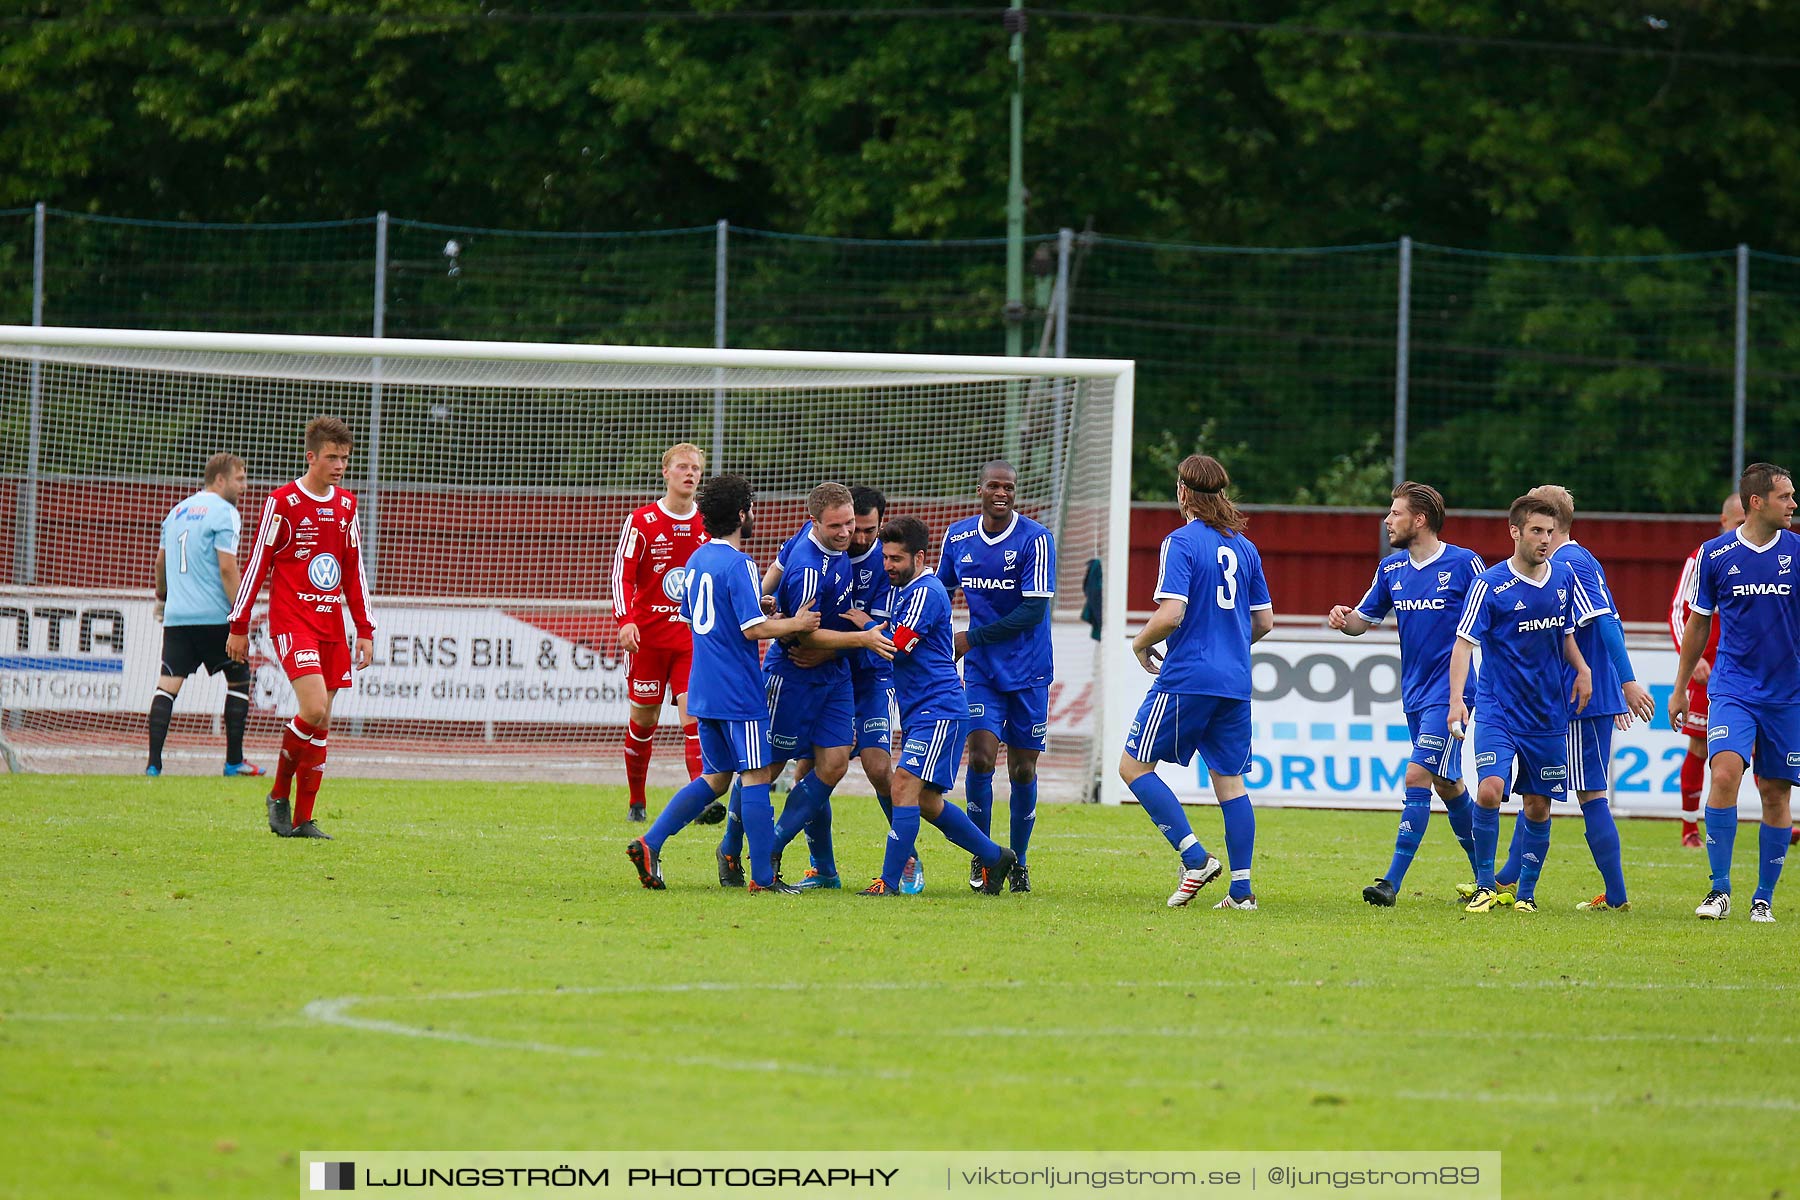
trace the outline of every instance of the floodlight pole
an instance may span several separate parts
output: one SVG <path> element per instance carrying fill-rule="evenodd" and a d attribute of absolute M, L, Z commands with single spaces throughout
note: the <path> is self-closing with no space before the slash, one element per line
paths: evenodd
<path fill-rule="evenodd" d="M 1006 356 L 1018 356 L 1023 353 L 1024 291 L 1023 230 L 1024 223 L 1023 132 L 1024 36 L 1026 24 L 1023 0 L 1012 0 L 1003 20 L 1010 37 L 1009 56 L 1014 65 L 1014 81 L 1010 104 L 1009 172 L 1007 214 L 1006 303 L 1003 311 Z M 1020 448 L 1020 398 L 1018 384 L 1008 385 L 1004 434 L 1004 454 L 1008 460 L 1016 462 Z"/>

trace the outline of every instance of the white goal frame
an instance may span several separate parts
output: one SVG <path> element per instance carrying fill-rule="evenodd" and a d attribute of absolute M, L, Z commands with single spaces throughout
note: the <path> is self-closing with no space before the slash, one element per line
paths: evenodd
<path fill-rule="evenodd" d="M 1135 362 L 1127 360 L 696 348 L 349 337 L 0 325 L 0 345 L 23 348 L 11 356 L 32 362 L 29 462 L 36 463 L 41 416 L 34 349 L 297 355 L 385 360 L 432 359 L 534 364 L 575 364 L 659 368 L 699 368 L 871 373 L 986 380 L 1053 378 L 1110 381 L 1113 396 L 1107 521 L 1104 543 L 1100 670 L 1093 693 L 1102 713 L 1096 753 L 1100 800 L 1120 804 L 1126 794 L 1109 757 L 1123 747 L 1133 712 L 1119 700 L 1135 690 L 1123 684 L 1136 676 L 1126 630 Z M 1079 456 L 1085 448 L 1074 445 L 1067 452 Z"/>

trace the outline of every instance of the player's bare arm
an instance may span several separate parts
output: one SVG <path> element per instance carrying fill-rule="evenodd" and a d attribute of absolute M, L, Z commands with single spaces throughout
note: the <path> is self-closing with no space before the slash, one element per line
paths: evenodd
<path fill-rule="evenodd" d="M 1162 601 L 1145 626 L 1133 640 L 1132 649 L 1147 674 L 1155 675 L 1159 674 L 1162 655 L 1157 649 L 1181 624 L 1186 612 L 1186 601 L 1178 598 L 1167 598 Z"/>
<path fill-rule="evenodd" d="M 784 618 L 779 617 L 767 619 L 743 629 L 745 637 L 754 640 L 774 640 L 796 635 L 804 635 L 818 630 L 820 615 L 817 610 L 815 598 L 792 617 Z"/>
<path fill-rule="evenodd" d="M 1447 717 L 1448 728 L 1452 735 L 1460 740 L 1466 737 L 1470 714 L 1464 698 L 1466 684 L 1473 654 L 1473 645 L 1459 636 L 1454 643 L 1449 670 L 1449 686 L 1450 692 Z"/>
<path fill-rule="evenodd" d="M 1691 612 L 1683 632 L 1681 655 L 1668 707 L 1671 728 L 1679 732 L 1683 728 L 1688 706 L 1687 688 L 1711 634 L 1713 615 Z"/>
<path fill-rule="evenodd" d="M 1343 632 L 1350 636 L 1360 636 L 1374 626 L 1351 606 L 1339 604 L 1333 607 L 1327 615 L 1327 626 L 1332 629 Z"/>
<path fill-rule="evenodd" d="M 1576 678 L 1571 688 L 1570 699 L 1575 705 L 1575 711 L 1579 713 L 1584 710 L 1592 696 L 1592 682 L 1591 669 L 1581 654 L 1572 632 L 1564 634 L 1563 653 L 1566 662 L 1576 669 Z"/>

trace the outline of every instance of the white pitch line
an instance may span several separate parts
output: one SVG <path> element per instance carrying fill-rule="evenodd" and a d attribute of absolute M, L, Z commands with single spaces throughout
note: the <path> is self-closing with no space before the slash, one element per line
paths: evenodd
<path fill-rule="evenodd" d="M 1614 1115 L 1633 1106 L 1790 1112 L 1800 1111 L 1800 1100 L 1787 1097 L 1718 1097 L 1619 1093 L 1564 1096 L 1538 1092 L 1510 1093 L 1482 1091 L 1396 1091 L 1391 1094 L 1400 1099 L 1434 1102 L 1453 1102 L 1457 1104 L 1499 1102 L 1526 1107 L 1557 1106 L 1601 1108 Z"/>
<path fill-rule="evenodd" d="M 302 1011 L 311 1020 L 344 1028 L 493 1049 L 513 1050 L 578 1058 L 598 1058 L 760 1073 L 788 1072 L 829 1077 L 913 1080 L 915 1073 L 905 1070 L 855 1070 L 770 1059 L 746 1060 L 633 1052 L 528 1040 L 495 1038 L 351 1015 L 350 1009 L 359 1004 L 382 1002 L 382 997 L 344 997 L 312 1001 Z M 702 981 L 691 983 L 539 989 L 502 989 L 387 998 L 402 1002 L 557 996 L 818 990 L 883 991 L 992 986 L 978 981 L 935 983 L 865 981 L 826 985 Z M 1491 1100 L 1540 1106 L 1618 1109 L 1635 1105 L 1784 1112 L 1800 1111 L 1800 1100 L 1780 1096 L 1751 1098 L 1590 1094 L 1563 1096 L 1548 1093 L 1402 1092 L 1382 1094 L 1435 1102 Z M 995 1027 L 934 1031 L 941 1036 L 1047 1036 L 1098 1039 L 1115 1036 L 1161 1036 L 1189 1038 L 1218 1035 L 1219 1029 L 1193 1030 L 1169 1027 L 1150 1030 L 1116 1027 L 1033 1030 Z M 1213 1083 L 1198 1078 L 1113 1079 L 1115 1085 L 1131 1089 L 1157 1088 L 1212 1089 Z M 1308 1029 L 1255 1030 L 1264 1037 L 1367 1036 L 1364 1030 L 1318 1030 Z M 1295 1081 L 1291 1086 L 1312 1091 L 1370 1095 L 1365 1088 Z M 1515 1031 L 1490 1031 L 1495 1040 L 1526 1036 L 1559 1037 L 1554 1031 L 1526 1035 Z M 1573 1035 L 1572 1040 L 1633 1040 L 1641 1035 Z M 1039 1080 L 990 1076 L 990 1081 L 1034 1085 Z M 1740 1039 L 1789 1045 L 1796 1038 Z M 1145 986 L 1116 980 L 1117 987 Z M 1471 1036 L 1445 1031 L 1439 1037 Z M 1693 1038 L 1694 1042 L 1731 1040 Z M 1661 1035 L 1642 1035 L 1646 1041 Z"/>

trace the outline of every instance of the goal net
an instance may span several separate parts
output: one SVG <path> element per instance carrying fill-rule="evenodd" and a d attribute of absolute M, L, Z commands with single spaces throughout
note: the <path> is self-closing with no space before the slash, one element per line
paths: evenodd
<path fill-rule="evenodd" d="M 516 777 L 618 781 L 628 696 L 611 604 L 612 560 L 628 513 L 662 494 L 661 452 L 685 440 L 708 451 L 707 473 L 740 472 L 759 492 L 756 537 L 744 548 L 764 566 L 804 518 L 804 495 L 821 480 L 868 484 L 887 494 L 889 516 L 919 515 L 939 540 L 948 522 L 974 513 L 979 465 L 1003 457 L 1018 469 L 1020 510 L 1051 527 L 1059 543 L 1050 747 L 1042 761 L 1047 796 L 1089 799 L 1130 714 L 1106 712 L 1104 679 L 1130 660 L 1124 637 L 1132 367 L 1126 362 L 273 336 L 1 326 L 0 565 L 0 743 L 13 770 L 131 772 L 143 769 L 147 712 L 159 670 L 162 629 L 154 615 L 153 564 L 161 519 L 195 489 L 208 456 L 229 450 L 248 464 L 240 561 L 245 561 L 264 494 L 304 472 L 302 429 L 317 414 L 345 418 L 358 439 L 345 485 L 358 494 L 376 620 L 375 661 L 334 706 L 333 768 L 344 773 L 404 777 Z M 221 761 L 222 679 L 195 676 L 180 692 L 164 761 L 170 773 L 216 773 Z M 269 759 L 294 700 L 266 628 L 266 591 L 252 622 L 253 697 L 247 756 Z M 1083 617 L 1090 562 L 1100 562 L 1106 585 L 1097 627 Z M 652 762 L 676 771 L 682 760 L 672 707 Z"/>

